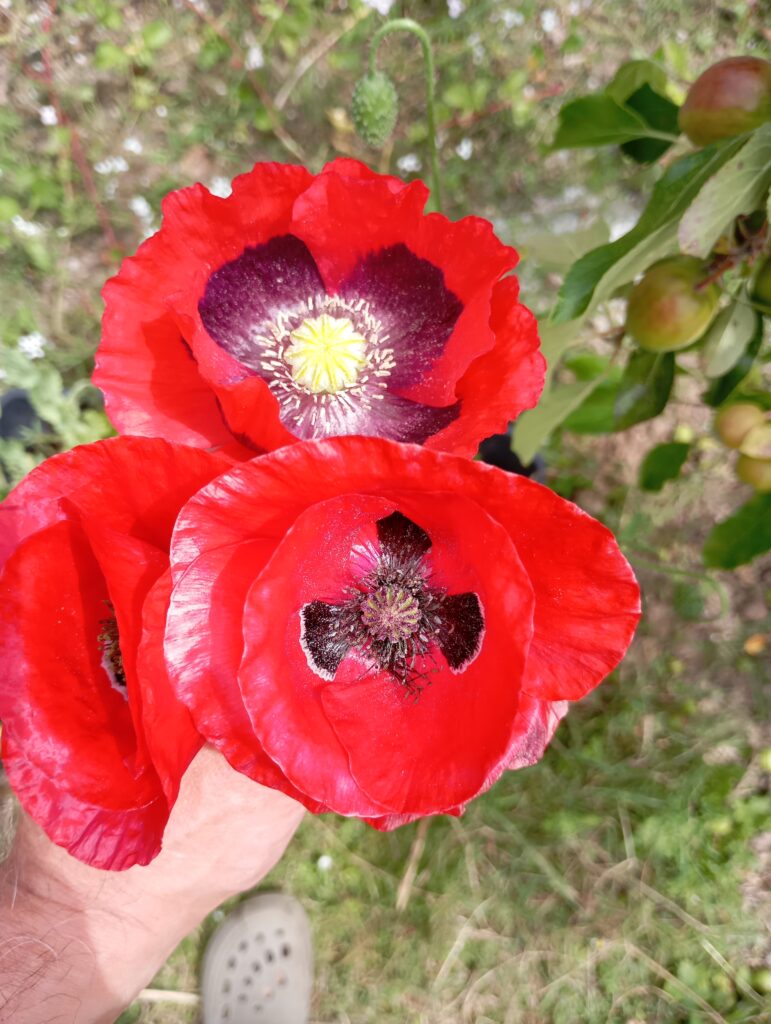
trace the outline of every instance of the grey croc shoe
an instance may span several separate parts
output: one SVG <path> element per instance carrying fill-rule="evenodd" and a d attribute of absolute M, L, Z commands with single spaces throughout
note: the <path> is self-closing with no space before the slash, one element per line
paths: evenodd
<path fill-rule="evenodd" d="M 306 1024 L 309 1015 L 313 973 L 310 927 L 305 911 L 296 900 L 278 893 L 258 895 L 237 906 L 220 925 L 207 945 L 203 960 L 201 988 L 203 1024 Z"/>

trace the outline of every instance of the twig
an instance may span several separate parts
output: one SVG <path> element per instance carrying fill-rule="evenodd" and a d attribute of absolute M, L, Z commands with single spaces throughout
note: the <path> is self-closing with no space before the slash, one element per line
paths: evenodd
<path fill-rule="evenodd" d="M 408 905 L 414 882 L 416 877 L 420 859 L 425 847 L 426 836 L 429 825 L 430 818 L 422 818 L 417 827 L 406 869 L 398 888 L 395 906 L 398 912 L 403 912 Z"/>
<path fill-rule="evenodd" d="M 465 920 L 459 931 L 432 984 L 433 989 L 437 989 L 446 976 L 454 962 L 458 958 L 470 936 L 477 918 L 482 912 L 490 901 L 490 897 L 480 903 Z"/>
<path fill-rule="evenodd" d="M 219 23 L 208 11 L 199 7 L 191 0 L 182 0 L 185 6 L 206 24 L 229 48 L 233 56 L 233 63 L 236 68 L 242 71 L 265 109 L 272 131 L 278 140 L 290 154 L 303 162 L 307 162 L 307 157 L 299 143 L 289 134 L 283 126 L 272 98 L 256 74 L 249 71 L 246 66 L 246 55 L 242 47 Z"/>
<path fill-rule="evenodd" d="M 326 36 L 313 47 L 298 61 L 294 71 L 277 92 L 274 101 L 275 109 L 279 111 L 283 110 L 291 94 L 298 83 L 311 68 L 350 31 L 360 22 L 369 17 L 373 12 L 369 9 L 365 9 L 347 17 L 340 28 Z"/>
<path fill-rule="evenodd" d="M 137 997 L 138 1001 L 153 1003 L 168 1003 L 183 1006 L 197 1006 L 200 1002 L 200 997 L 197 993 L 181 992 L 177 991 L 151 988 L 147 988 L 140 991 Z"/>

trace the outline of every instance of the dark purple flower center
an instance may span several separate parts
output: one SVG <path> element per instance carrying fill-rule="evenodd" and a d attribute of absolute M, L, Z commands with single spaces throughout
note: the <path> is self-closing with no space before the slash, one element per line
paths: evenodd
<path fill-rule="evenodd" d="M 281 420 L 297 437 L 308 438 L 344 434 L 364 434 L 420 443 L 458 417 L 458 404 L 437 409 L 409 400 L 401 394 L 429 373 L 444 349 L 464 306 L 446 286 L 442 270 L 400 244 L 364 256 L 335 295 L 327 292 L 311 252 L 297 236 L 285 235 L 249 249 L 211 274 L 198 308 L 205 328 L 214 341 L 246 370 L 263 378 L 277 401 Z"/>
<path fill-rule="evenodd" d="M 449 596 L 444 589 L 433 586 L 425 557 L 432 544 L 428 534 L 400 512 L 394 512 L 376 523 L 380 550 L 374 568 L 349 588 L 341 602 L 334 604 L 318 600 L 306 604 L 301 611 L 301 642 L 311 669 L 323 679 L 333 680 L 341 662 L 353 649 L 369 661 L 374 669 L 386 671 L 401 685 L 411 692 L 419 693 L 429 674 L 426 665 L 436 647 L 441 651 L 452 671 L 461 672 L 475 659 L 481 648 L 484 630 L 484 616 L 478 596 L 470 592 Z"/>
<path fill-rule="evenodd" d="M 99 621 L 100 630 L 97 639 L 102 658 L 102 666 L 107 674 L 112 686 L 125 697 L 127 693 L 127 685 L 121 650 L 118 626 L 113 606 L 110 601 L 105 601 L 110 613 Z"/>

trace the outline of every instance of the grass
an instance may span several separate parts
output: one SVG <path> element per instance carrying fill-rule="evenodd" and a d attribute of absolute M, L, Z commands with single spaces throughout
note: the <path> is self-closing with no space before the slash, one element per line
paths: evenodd
<path fill-rule="evenodd" d="M 718 509 L 733 505 L 731 476 L 690 406 L 678 402 L 668 421 L 611 439 L 558 437 L 548 452 L 551 483 L 616 528 L 644 583 L 647 616 L 623 669 L 569 714 L 541 765 L 506 776 L 459 820 L 436 819 L 383 836 L 352 820 L 307 817 L 284 860 L 265 883 L 300 898 L 312 918 L 317 962 L 314 1020 L 328 1024 L 474 1022 L 478 1024 L 736 1024 L 771 1020 L 760 972 L 770 949 L 762 925 L 769 778 L 760 767 L 764 689 L 763 652 L 746 641 L 767 631 L 764 567 L 706 579 L 698 568 L 698 549 Z M 401 114 L 395 142 L 380 154 L 366 149 L 354 135 L 346 108 L 378 18 L 361 3 L 261 0 L 250 2 L 67 0 L 49 19 L 37 0 L 18 0 L 0 11 L 0 42 L 10 70 L 7 105 L 0 111 L 0 373 L 4 386 L 27 389 L 42 421 L 23 440 L 0 440 L 0 463 L 9 486 L 45 455 L 110 431 L 88 378 L 99 333 L 99 287 L 157 222 L 164 193 L 198 179 L 215 187 L 260 159 L 303 159 L 315 170 L 337 153 L 353 154 L 384 171 L 410 155 L 425 162 L 419 53 L 412 40 L 390 39 L 380 54 L 400 92 Z M 469 2 L 459 18 L 450 18 L 445 2 L 402 2 L 391 13 L 416 17 L 431 29 L 437 44 L 440 139 L 448 213 L 488 215 L 505 241 L 588 225 L 601 213 L 614 223 L 635 209 L 647 180 L 608 149 L 595 154 L 549 153 L 545 148 L 563 97 L 606 82 L 622 60 L 656 54 L 680 87 L 718 56 L 755 49 L 763 42 L 760 5 L 750 3 L 592 2 Z M 120 1020 L 172 1024 L 196 1020 L 196 1006 L 171 1001 L 174 994 L 196 992 L 198 959 L 220 911 L 182 944 L 152 984 L 157 994 L 131 1007 Z M 642 452 L 680 425 L 702 436 L 682 482 L 645 497 L 632 484 Z M 541 311 L 549 307 L 558 283 L 534 258 L 521 267 L 526 301 Z M 29 360 L 18 339 L 36 331 L 45 338 L 43 357 Z"/>

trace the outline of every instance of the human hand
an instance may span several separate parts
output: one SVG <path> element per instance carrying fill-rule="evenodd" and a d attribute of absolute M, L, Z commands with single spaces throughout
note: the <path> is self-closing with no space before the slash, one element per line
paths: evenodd
<path fill-rule="evenodd" d="M 180 795 L 166 828 L 162 852 L 152 863 L 119 872 L 102 871 L 83 864 L 52 843 L 32 820 L 22 814 L 11 854 L 0 873 L 0 1021 L 21 1024 L 98 1024 L 113 1021 L 150 979 L 181 939 L 222 901 L 257 884 L 280 858 L 303 815 L 301 806 L 277 791 L 264 788 L 234 770 L 213 747 L 202 748 L 183 778 Z"/>

